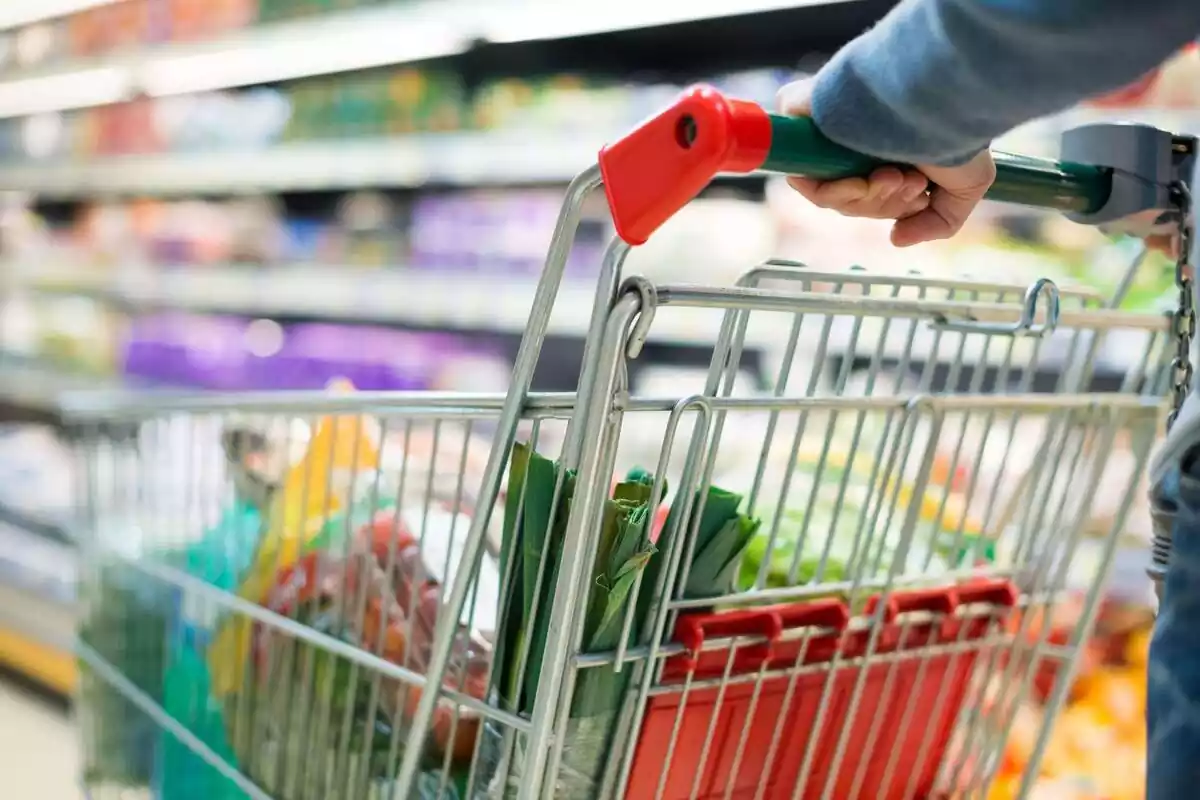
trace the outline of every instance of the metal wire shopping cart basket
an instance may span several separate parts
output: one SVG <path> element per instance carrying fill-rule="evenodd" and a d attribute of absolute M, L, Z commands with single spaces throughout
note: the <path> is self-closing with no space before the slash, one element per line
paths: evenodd
<path fill-rule="evenodd" d="M 69 404 L 85 478 L 81 720 L 91 796 L 338 798 L 342 797 L 919 798 L 985 795 L 1000 785 L 1006 731 L 1020 704 L 1035 696 L 1045 709 L 1038 747 L 1013 791 L 1026 791 L 1068 686 L 1173 379 L 1176 342 L 1170 317 L 1114 311 L 1111 299 L 1041 281 L 1031 286 L 764 263 L 732 287 L 664 285 L 622 274 L 625 255 L 721 171 L 846 172 L 865 163 L 824 141 L 804 120 L 784 120 L 700 88 L 614 146 L 570 185 L 507 395 L 290 393 L 194 397 L 159 395 L 74 397 Z M 539 394 L 528 391 L 584 196 L 604 184 L 619 234 L 602 264 L 577 393 Z M 713 327 L 708 377 L 665 398 L 630 395 L 625 370 L 649 335 L 674 315 Z M 1085 210 L 1103 201 L 1109 173 L 1098 168 L 1004 159 L 996 197 L 1061 210 Z M 737 379 L 747 341 L 766 332 L 781 354 L 766 386 L 747 392 Z M 1100 355 L 1113 336 L 1142 351 L 1103 392 L 1094 391 Z M 1084 607 L 1068 637 L 1052 637 L 1043 622 L 1073 595 Z M 1102 477 L 1116 468 L 1121 491 L 1097 498 Z"/>

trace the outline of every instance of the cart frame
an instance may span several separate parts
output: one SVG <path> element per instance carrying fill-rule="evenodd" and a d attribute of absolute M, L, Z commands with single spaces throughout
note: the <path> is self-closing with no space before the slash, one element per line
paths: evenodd
<path fill-rule="evenodd" d="M 935 443 L 961 418 L 954 461 L 961 459 L 968 414 L 1016 421 L 1023 416 L 1045 417 L 1045 442 L 1059 456 L 1028 479 L 1045 507 L 1018 520 L 1016 551 L 1009 566 L 941 574 L 953 587 L 981 577 L 1021 582 L 1048 595 L 1030 601 L 1048 613 L 1065 587 L 1066 572 L 1102 474 L 1115 437 L 1136 434 L 1133 469 L 1143 470 L 1168 390 L 1177 393 L 1188 306 L 1170 317 L 1122 312 L 1088 291 L 1071 291 L 1044 279 L 1029 285 L 818 271 L 786 261 L 755 266 L 735 288 L 667 285 L 624 275 L 625 256 L 720 172 L 764 169 L 829 177 L 870 169 L 873 161 L 836 149 L 805 120 L 784 120 L 701 87 L 603 153 L 600 162 L 570 183 L 505 396 L 417 394 L 336 396 L 306 394 L 200 398 L 93 396 L 70 399 L 67 412 L 83 431 L 108 423 L 241 414 L 377 416 L 384 419 L 462 422 L 485 418 L 495 431 L 453 580 L 447 585 L 423 670 L 402 667 L 176 569 L 135 557 L 122 560 L 153 579 L 198 592 L 216 605 L 421 692 L 407 720 L 403 753 L 397 745 L 393 797 L 415 797 L 439 704 L 468 709 L 508 733 L 500 782 L 486 789 L 528 798 L 562 796 L 559 785 L 574 686 L 581 671 L 607 665 L 633 675 L 616 724 L 624 739 L 593 788 L 601 797 L 627 793 L 646 710 L 652 698 L 675 691 L 664 677 L 665 662 L 690 652 L 670 636 L 681 616 L 717 605 L 799 602 L 833 590 L 858 603 L 874 591 L 864 617 L 864 649 L 852 658 L 838 651 L 829 662 L 816 725 L 820 729 L 837 670 L 859 665 L 849 709 L 856 713 L 869 667 L 903 660 L 879 650 L 892 622 L 887 604 L 929 580 L 904 571 L 920 522 L 917 507 L 884 500 L 914 453 L 914 497 L 930 487 Z M 845 579 L 779 589 L 762 587 L 698 601 L 682 596 L 696 530 L 672 534 L 665 569 L 654 587 L 635 579 L 618 646 L 610 653 L 587 652 L 583 642 L 589 587 L 605 505 L 627 418 L 650 412 L 668 415 L 650 508 L 662 501 L 673 449 L 689 417 L 695 417 L 680 475 L 686 493 L 711 486 L 722 426 L 729 415 L 762 412 L 771 418 L 763 446 L 764 461 L 781 414 L 857 418 L 856 443 L 867 416 L 883 416 L 894 429 L 877 445 L 886 465 L 874 514 L 902 515 L 897 552 L 881 575 L 869 576 L 861 563 Z M 464 613 L 471 614 L 480 566 L 521 424 L 546 419 L 566 421 L 558 463 L 577 477 L 564 529 L 536 695 L 528 714 L 447 688 Z M 1055 395 L 1016 392 L 987 397 L 974 376 L 968 390 L 932 393 L 924 369 L 918 391 L 899 396 L 875 393 L 886 336 L 877 338 L 865 395 L 849 397 L 841 374 L 828 394 L 816 387 L 819 365 L 804 390 L 789 390 L 783 371 L 770 397 L 738 397 L 733 382 L 749 324 L 768 313 L 794 320 L 785 350 L 794 356 L 803 318 L 850 320 L 856 345 L 865 321 L 910 329 L 906 361 L 919 324 L 959 343 L 953 369 L 964 369 L 964 342 L 1009 343 L 1000 370 L 1014 370 L 1013 342 L 1034 341 L 1021 381 L 1039 364 L 1038 343 L 1057 331 L 1075 331 Z M 1001 729 L 1029 693 L 1041 658 L 1062 664 L 1019 795 L 1028 793 L 1097 611 L 1101 590 L 1136 489 L 1130 484 L 1119 502 L 1078 622 L 1067 644 L 1048 643 L 1045 630 L 1023 646 L 1032 614 L 1018 614 L 1019 630 L 1006 636 L 997 610 L 942 611 L 937 624 L 955 620 L 959 637 L 980 612 L 985 622 L 967 647 L 987 654 L 987 672 L 1001 671 L 1007 682 L 997 713 Z M 530 389 L 585 197 L 604 186 L 620 236 L 604 253 L 576 394 L 539 396 Z M 632 397 L 625 377 L 662 312 L 719 311 L 721 322 L 706 383 L 693 393 L 666 399 Z M 1108 203 L 1112 169 L 1003 157 L 995 197 L 1085 215 L 1102 213 Z M 963 753 L 940 762 L 939 785 L 958 789 L 965 769 L 969 787 L 984 792 L 993 780 L 1004 735 L 983 725 L 977 708 L 955 720 Z M 106 655 L 85 643 L 82 659 L 252 797 L 270 796 L 113 668 Z M 1115 394 L 1090 394 L 1086 388 L 1104 338 L 1115 329 L 1145 336 L 1146 356 Z M 84 473 L 89 476 L 83 556 L 93 567 L 113 558 L 104 534 L 94 530 L 115 490 L 97 485 L 98 448 L 83 445 Z M 652 593 L 650 625 L 633 640 L 633 611 L 641 591 Z M 1067 528 L 1065 551 L 1046 557 L 1045 525 Z M 814 766 L 816 748 L 808 747 L 791 797 L 801 797 Z M 838 736 L 829 775 L 845 765 L 850 724 Z M 737 635 L 707 643 L 731 652 L 765 639 Z M 1171 209 L 1190 231 L 1190 210 L 1175 193 Z M 474 746 L 471 785 L 478 785 L 483 735 Z M 714 687 L 722 697 L 734 677 L 728 668 Z M 854 794 L 862 790 L 866 768 L 855 763 Z M 1190 277 L 1182 260 L 1178 280 L 1190 300 Z M 503 772 L 519 760 L 515 784 L 505 788 Z M 827 776 L 819 797 L 834 798 L 836 779 Z M 750 722 L 748 715 L 734 762 L 741 763 Z M 834 430 L 830 422 L 820 459 L 825 464 Z M 711 726 L 698 760 L 705 763 L 713 738 Z M 819 632 L 810 625 L 795 635 L 806 643 Z M 814 291 L 817 281 L 833 281 L 838 292 Z M 916 774 L 896 796 L 914 797 Z M 889 784 L 898 767 L 893 752 L 887 766 Z M 933 430 L 918 447 L 917 426 Z M 690 796 L 702 796 L 698 771 Z M 1076 507 L 1070 497 L 1080 485 L 1084 494 Z M 858 297 L 839 294 L 847 286 L 858 287 Z M 786 673 L 794 685 L 803 664 Z M 723 795 L 741 797 L 729 783 Z M 871 744 L 883 734 L 872 725 Z"/>

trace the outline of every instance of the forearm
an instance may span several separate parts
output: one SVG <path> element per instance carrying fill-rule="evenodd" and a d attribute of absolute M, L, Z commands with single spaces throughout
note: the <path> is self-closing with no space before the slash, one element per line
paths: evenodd
<path fill-rule="evenodd" d="M 950 164 L 965 161 L 1001 134 L 1031 119 L 1067 108 L 1085 98 L 1123 86 L 1154 68 L 1200 32 L 1200 0 L 905 0 L 877 26 L 842 50 L 817 77 L 813 97 L 813 117 L 823 132 L 837 143 L 896 162 Z"/>

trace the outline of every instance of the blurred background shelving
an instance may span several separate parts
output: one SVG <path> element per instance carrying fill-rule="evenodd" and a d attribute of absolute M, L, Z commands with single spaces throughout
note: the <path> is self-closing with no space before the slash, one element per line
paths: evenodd
<path fill-rule="evenodd" d="M 57 423 L 60 399 L 74 390 L 164 386 L 211 390 L 318 388 L 346 376 L 362 389 L 504 389 L 566 182 L 593 161 L 599 147 L 666 103 L 686 84 L 703 79 L 736 96 L 772 105 L 779 86 L 818 69 L 828 55 L 888 12 L 893 0 L 693 0 L 687 4 L 620 0 L 599 4 L 522 0 L 7 0 L 0 8 L 0 473 L 0 660 L 58 689 L 69 685 L 74 545 L 70 452 Z M 775 182 L 759 177 L 724 178 L 629 261 L 630 269 L 671 281 L 730 283 L 758 260 L 781 255 L 833 270 L 860 262 L 874 269 L 994 277 L 1019 285 L 1040 276 L 1111 293 L 1132 254 L 1091 230 L 1011 209 L 981 213 L 961 238 L 913 256 L 890 249 L 884 224 L 839 219 L 806 206 Z M 1059 133 L 1072 123 L 1129 116 L 1173 128 L 1195 127 L 1200 97 L 1200 59 L 1190 50 L 1144 84 L 1013 133 L 1004 147 L 1053 156 Z M 575 385 L 598 263 L 612 231 L 602 199 L 586 212 L 534 386 L 558 391 Z M 630 380 L 708 368 L 716 326 L 711 316 L 663 314 Z M 1169 270 L 1144 268 L 1124 307 L 1159 311 L 1173 300 Z M 782 335 L 768 328 L 749 331 L 742 366 L 753 380 L 773 363 Z M 1101 389 L 1141 352 L 1134 343 L 1107 342 L 1092 386 Z M 862 360 L 851 335 L 834 331 L 827 357 Z M 1121 575 L 1140 576 L 1141 547 L 1129 546 Z M 946 357 L 926 335 L 915 363 Z"/>
<path fill-rule="evenodd" d="M 465 388 L 503 390 L 565 182 L 593 160 L 598 147 L 668 100 L 682 84 L 702 77 L 766 104 L 804 58 L 812 65 L 887 11 L 889 2 L 611 3 L 591 8 L 537 1 L 310 2 L 306 0 L 126 0 L 5 4 L 0 21 L 0 187 L 5 193 L 0 232 L 0 414 L 6 422 L 0 464 L 33 485 L 55 487 L 58 506 L 34 492 L 31 509 L 0 499 L 3 607 L 0 659 L 60 688 L 68 683 L 61 662 L 71 626 L 29 624 L 70 615 L 73 555 L 69 449 L 55 429 L 60 399 L 76 389 L 123 389 L 156 385 L 207 389 L 318 388 L 337 375 L 375 389 Z M 611 232 L 602 204 L 589 213 L 537 379 L 542 388 L 572 387 L 593 290 L 588 280 Z M 646 349 L 645 363 L 703 369 L 711 353 L 711 321 L 706 319 L 670 326 Z M 763 218 L 763 180 L 742 179 L 723 186 L 717 203 L 769 252 L 771 224 Z M 745 363 L 755 366 L 760 342 L 752 342 Z"/>

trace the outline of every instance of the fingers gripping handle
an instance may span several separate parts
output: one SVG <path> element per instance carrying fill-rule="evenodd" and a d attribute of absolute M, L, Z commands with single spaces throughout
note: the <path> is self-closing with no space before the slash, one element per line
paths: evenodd
<path fill-rule="evenodd" d="M 601 152 L 599 160 L 602 176 L 618 234 L 629 244 L 641 244 L 686 203 L 695 198 L 718 174 L 763 171 L 806 176 L 826 180 L 867 174 L 885 163 L 843 147 L 824 137 L 810 118 L 794 118 L 772 115 L 756 104 L 728 98 L 709 86 L 696 86 L 686 91 L 677 102 Z M 1112 185 L 1110 169 L 995 153 L 998 177 L 987 197 L 991 199 L 1083 214 L 1092 212 L 1105 205 Z"/>

